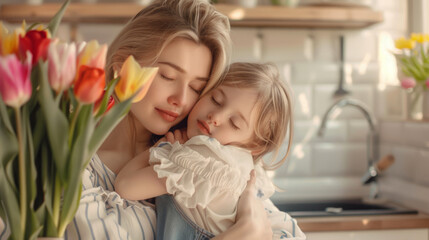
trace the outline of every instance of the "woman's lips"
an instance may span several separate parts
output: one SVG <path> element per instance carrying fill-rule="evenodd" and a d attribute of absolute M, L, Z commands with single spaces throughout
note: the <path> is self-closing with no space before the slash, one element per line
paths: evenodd
<path fill-rule="evenodd" d="M 177 118 L 180 115 L 177 113 L 169 111 L 156 108 L 157 111 L 160 116 L 165 120 L 169 122 L 174 122 Z"/>
<path fill-rule="evenodd" d="M 203 134 L 210 135 L 210 128 L 208 124 L 204 121 L 199 121 L 198 119 L 197 124 L 197 125 L 200 130 Z"/>

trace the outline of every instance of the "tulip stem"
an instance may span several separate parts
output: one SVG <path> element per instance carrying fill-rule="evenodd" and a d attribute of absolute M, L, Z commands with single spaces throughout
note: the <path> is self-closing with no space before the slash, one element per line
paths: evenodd
<path fill-rule="evenodd" d="M 82 103 L 78 102 L 76 110 L 73 114 L 73 115 L 70 128 L 69 135 L 69 146 L 72 147 L 71 145 L 72 143 L 75 127 L 78 115 L 81 108 L 81 104 Z"/>
<path fill-rule="evenodd" d="M 55 173 L 54 192 L 53 208 L 52 212 L 54 224 L 57 228 L 59 225 L 60 216 L 61 192 L 60 179 L 58 173 L 58 172 Z"/>
<path fill-rule="evenodd" d="M 27 210 L 26 201 L 27 197 L 26 190 L 27 192 L 26 185 L 26 177 L 25 179 L 26 174 L 24 155 L 24 151 L 23 136 L 21 122 L 21 115 L 20 108 L 16 106 L 15 110 L 16 120 L 16 126 L 18 138 L 19 150 L 19 187 L 20 197 L 19 195 L 20 200 L 21 230 L 23 232 L 25 232 L 26 226 L 25 227 Z"/>

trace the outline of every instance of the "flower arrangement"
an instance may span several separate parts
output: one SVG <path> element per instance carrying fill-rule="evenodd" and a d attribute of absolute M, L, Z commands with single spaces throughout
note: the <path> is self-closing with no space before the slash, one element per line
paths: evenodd
<path fill-rule="evenodd" d="M 429 48 L 428 44 L 429 40 L 429 34 L 422 34 L 412 33 L 409 39 L 400 38 L 395 41 L 395 47 L 401 51 L 395 55 L 399 61 L 401 67 L 401 71 L 408 77 L 401 79 L 401 86 L 406 89 L 413 88 L 417 85 L 420 85 L 424 87 L 429 88 Z"/>
<path fill-rule="evenodd" d="M 0 216 L 9 232 L 11 239 L 34 239 L 39 236 L 62 237 L 67 226 L 72 220 L 79 204 L 81 189 L 81 176 L 91 157 L 109 134 L 130 109 L 131 102 L 142 100 L 156 73 L 158 68 L 142 68 L 131 55 L 124 63 L 117 77 L 106 85 L 104 69 L 107 45 L 101 45 L 94 40 L 86 44 L 62 43 L 53 37 L 69 1 L 68 0 L 47 26 L 34 25 L 26 29 L 25 24 L 11 33 L 0 23 L 0 180 Z M 113 91 L 115 91 L 118 101 L 114 104 Z"/>
<path fill-rule="evenodd" d="M 403 37 L 396 40 L 395 42 L 395 46 L 398 50 L 395 56 L 402 72 L 405 77 L 401 77 L 400 82 L 401 87 L 407 90 L 409 98 L 408 110 L 410 115 L 415 109 L 424 90 L 429 90 L 429 34 L 412 33 L 409 39 Z"/>

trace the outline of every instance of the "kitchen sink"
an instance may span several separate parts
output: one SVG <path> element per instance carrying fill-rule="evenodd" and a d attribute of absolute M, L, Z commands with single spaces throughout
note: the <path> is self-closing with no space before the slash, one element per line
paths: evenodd
<path fill-rule="evenodd" d="M 343 199 L 339 200 L 317 200 L 294 202 L 280 203 L 276 205 L 280 210 L 289 213 L 293 217 L 309 217 L 332 216 L 350 216 L 373 215 L 412 214 L 417 214 L 417 211 L 409 209 L 389 203 L 374 203 L 362 200 L 363 199 Z"/>

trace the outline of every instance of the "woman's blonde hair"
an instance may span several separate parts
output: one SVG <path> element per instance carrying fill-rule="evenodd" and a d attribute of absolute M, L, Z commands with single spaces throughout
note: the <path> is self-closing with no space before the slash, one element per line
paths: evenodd
<path fill-rule="evenodd" d="M 204 93 L 212 88 L 222 78 L 228 67 L 230 62 L 231 48 L 232 42 L 230 38 L 230 27 L 228 18 L 214 9 L 214 7 L 204 0 L 154 0 L 151 4 L 147 6 L 134 17 L 130 20 L 110 45 L 107 55 L 106 66 L 106 77 L 107 81 L 113 79 L 115 70 L 118 71 L 128 56 L 133 55 L 136 60 L 143 66 L 149 66 L 154 64 L 157 60 L 165 47 L 177 37 L 181 37 L 189 39 L 206 46 L 210 49 L 212 56 L 212 66 L 209 80 L 203 92 Z M 130 110 L 128 117 L 131 129 L 132 141 L 134 144 L 136 136 L 132 113 Z"/>
<path fill-rule="evenodd" d="M 145 66 L 154 64 L 159 57 L 164 48 L 173 40 L 178 37 L 183 37 L 204 45 L 208 47 L 212 54 L 212 65 L 210 78 L 205 88 L 204 92 L 210 90 L 222 76 L 230 62 L 231 49 L 230 28 L 229 21 L 227 17 L 215 10 L 213 6 L 206 1 L 200 0 L 156 0 L 142 10 L 133 18 L 129 21 L 110 46 L 107 54 L 106 73 L 106 79 L 113 79 L 114 75 L 114 69 L 118 71 L 127 57 L 131 54 L 141 65 Z"/>
<path fill-rule="evenodd" d="M 258 93 L 254 111 L 258 114 L 254 132 L 254 140 L 249 144 L 242 146 L 254 152 L 255 163 L 259 161 L 267 153 L 274 152 L 273 156 L 270 163 L 263 161 L 264 168 L 268 170 L 272 170 L 281 166 L 286 160 L 291 148 L 294 124 L 293 115 L 292 90 L 279 78 L 279 73 L 276 66 L 272 64 L 244 63 L 232 63 L 228 71 L 220 85 L 235 87 L 255 89 Z M 279 151 L 286 137 L 289 128 L 289 135 L 287 151 L 280 161 L 275 161 L 279 155 Z"/>

